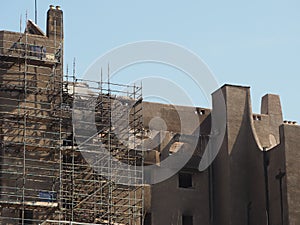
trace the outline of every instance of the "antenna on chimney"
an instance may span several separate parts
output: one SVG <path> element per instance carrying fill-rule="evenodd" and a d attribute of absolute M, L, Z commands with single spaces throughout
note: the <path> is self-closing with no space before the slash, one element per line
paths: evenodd
<path fill-rule="evenodd" d="M 35 0 L 35 24 L 37 24 L 37 0 Z"/>
<path fill-rule="evenodd" d="M 74 56 L 73 63 L 73 78 L 76 77 L 76 59 Z"/>
<path fill-rule="evenodd" d="M 29 32 L 28 31 L 28 25 L 27 27 L 28 18 L 28 12 L 26 9 L 26 14 L 25 15 L 26 21 L 25 19 L 26 23 L 25 28 L 25 33 Z"/>
<path fill-rule="evenodd" d="M 22 29 L 22 13 L 20 16 L 20 35 L 21 37 Z"/>

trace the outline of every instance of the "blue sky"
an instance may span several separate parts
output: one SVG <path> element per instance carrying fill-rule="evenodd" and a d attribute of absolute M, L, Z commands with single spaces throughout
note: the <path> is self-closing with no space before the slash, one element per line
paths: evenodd
<path fill-rule="evenodd" d="M 76 57 L 76 72 L 78 76 L 82 76 L 87 68 L 95 59 L 111 49 L 126 43 L 144 40 L 159 40 L 176 43 L 191 50 L 201 57 L 211 69 L 220 85 L 227 83 L 251 86 L 253 110 L 259 113 L 260 99 L 266 93 L 280 94 L 285 118 L 289 120 L 296 120 L 300 123 L 299 91 L 300 77 L 300 1 L 295 0 L 279 1 L 275 0 L 255 1 L 204 1 L 200 0 L 188 1 L 165 0 L 139 1 L 119 1 L 113 0 L 107 1 L 91 0 L 87 1 L 57 0 L 43 0 L 38 2 L 38 24 L 44 31 L 46 21 L 45 16 L 50 4 L 61 5 L 64 12 L 65 38 L 65 63 L 71 66 L 73 58 Z M 24 21 L 26 9 L 28 13 L 28 18 L 34 19 L 34 0 L 12 0 L 1 3 L 0 24 L 0 30 L 11 30 L 18 31 L 21 13 Z M 168 68 L 148 65 L 128 69 L 124 74 L 134 73 L 146 75 L 157 75 L 164 72 L 171 81 L 176 76 L 180 76 L 179 72 Z M 191 91 L 191 95 L 196 105 L 208 105 L 198 93 Z"/>

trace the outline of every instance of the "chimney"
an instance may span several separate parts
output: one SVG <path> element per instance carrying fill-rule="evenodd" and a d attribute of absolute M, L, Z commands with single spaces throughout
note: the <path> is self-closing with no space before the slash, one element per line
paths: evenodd
<path fill-rule="evenodd" d="M 62 11 L 60 6 L 53 7 L 55 6 L 51 4 L 47 13 L 47 34 L 48 38 L 52 39 L 61 40 L 63 39 L 63 11 Z"/>
<path fill-rule="evenodd" d="M 282 116 L 282 110 L 281 105 L 280 98 L 278 95 L 270 94 L 265 94 L 267 95 L 263 96 L 261 106 L 261 112 L 262 114 L 277 115 Z"/>

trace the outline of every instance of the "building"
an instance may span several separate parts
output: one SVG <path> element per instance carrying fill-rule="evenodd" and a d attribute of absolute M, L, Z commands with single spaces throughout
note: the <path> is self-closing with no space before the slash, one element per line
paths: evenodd
<path fill-rule="evenodd" d="M 261 115 L 252 113 L 249 87 L 225 85 L 212 94 L 213 108 L 209 109 L 167 105 L 142 101 L 141 87 L 78 79 L 73 75 L 63 76 L 63 13 L 60 8 L 51 5 L 47 13 L 47 30 L 46 34 L 35 24 L 29 20 L 24 33 L 0 31 L 0 152 L 0 224 L 60 224 L 169 225 L 255 225 L 259 224 L 278 225 L 300 225 L 300 192 L 298 188 L 300 181 L 300 154 L 297 150 L 300 146 L 300 128 L 295 122 L 283 121 L 279 96 L 268 94 L 262 98 Z M 225 119 L 224 136 L 217 156 L 207 169 L 199 171 L 199 164 L 204 157 L 212 135 L 212 116 L 220 111 Z M 160 174 L 151 171 L 146 175 L 144 169 L 151 166 L 159 171 L 167 160 L 181 153 L 190 156 L 178 171 L 164 181 L 151 185 L 144 184 Z M 225 107 L 222 111 L 218 97 L 221 93 L 224 97 Z"/>
<path fill-rule="evenodd" d="M 193 164 L 193 159 L 179 172 L 164 182 L 151 186 L 149 193 L 150 203 L 145 207 L 148 212 L 148 224 L 180 224 L 184 225 L 199 224 L 211 224 L 215 225 L 234 224 L 243 224 L 248 225 L 263 224 L 294 225 L 299 224 L 300 215 L 298 209 L 300 198 L 298 188 L 300 182 L 299 171 L 299 142 L 300 128 L 295 122 L 283 121 L 279 96 L 270 94 L 265 95 L 262 99 L 261 108 L 261 114 L 253 114 L 251 108 L 250 87 L 225 85 L 218 90 L 223 92 L 226 105 L 226 131 L 222 146 L 216 158 L 208 169 L 202 172 L 198 171 L 198 162 Z M 173 125 L 181 122 L 169 116 L 174 109 L 169 106 L 151 103 L 146 103 L 143 107 L 145 119 L 159 113 L 166 122 L 169 133 L 178 133 L 178 127 Z M 208 139 L 211 110 L 207 109 L 197 109 L 200 119 L 201 135 L 198 146 L 200 146 L 199 156 L 202 156 Z M 213 110 L 218 110 L 218 106 L 214 104 Z M 166 151 L 157 149 L 159 153 Z M 217 92 L 212 95 L 213 99 Z"/>
<path fill-rule="evenodd" d="M 0 218 L 1 224 L 65 224 L 71 221 L 78 224 L 97 223 L 108 224 L 133 224 L 133 221 L 140 221 L 142 210 L 142 186 L 137 187 L 116 185 L 106 177 L 100 176 L 96 169 L 108 170 L 111 177 L 114 173 L 111 161 L 99 153 L 94 162 L 87 162 L 81 153 L 91 151 L 99 146 L 97 141 L 100 136 L 94 137 L 92 143 L 88 142 L 80 148 L 75 144 L 72 125 L 72 105 L 79 107 L 87 106 L 89 98 L 94 98 L 88 94 L 77 99 L 74 92 L 75 88 L 81 88 L 82 92 L 90 87 L 81 85 L 88 82 L 92 91 L 92 82 L 84 81 L 80 82 L 73 80 L 71 85 L 68 77 L 63 81 L 63 13 L 59 6 L 55 7 L 51 5 L 47 14 L 47 30 L 46 34 L 35 24 L 29 20 L 24 33 L 5 31 L 0 31 L 0 77 L 1 87 L 0 91 L 1 157 L 1 179 L 0 192 L 1 214 Z M 132 150 L 116 144 L 110 127 L 110 106 L 113 96 L 114 85 L 104 91 L 104 83 L 101 89 L 97 89 L 97 124 L 101 130 L 101 145 L 107 146 L 111 154 L 117 155 L 122 161 L 134 166 L 141 157 Z M 139 128 L 139 117 L 135 112 L 132 116 L 135 126 L 134 131 Z M 84 134 L 90 126 L 86 123 L 82 125 L 80 138 L 84 138 Z M 136 88 L 133 92 L 137 98 L 140 90 Z M 81 116 L 87 116 L 89 112 L 85 110 Z M 124 173 L 131 172 L 128 168 Z M 119 179 L 121 175 L 113 177 Z M 128 181 L 131 176 L 127 175 Z"/>

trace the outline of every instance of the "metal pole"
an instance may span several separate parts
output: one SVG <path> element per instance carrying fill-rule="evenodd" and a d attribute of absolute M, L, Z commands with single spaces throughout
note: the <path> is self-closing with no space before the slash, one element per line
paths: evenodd
<path fill-rule="evenodd" d="M 37 0 L 35 0 L 35 24 L 37 24 Z"/>

